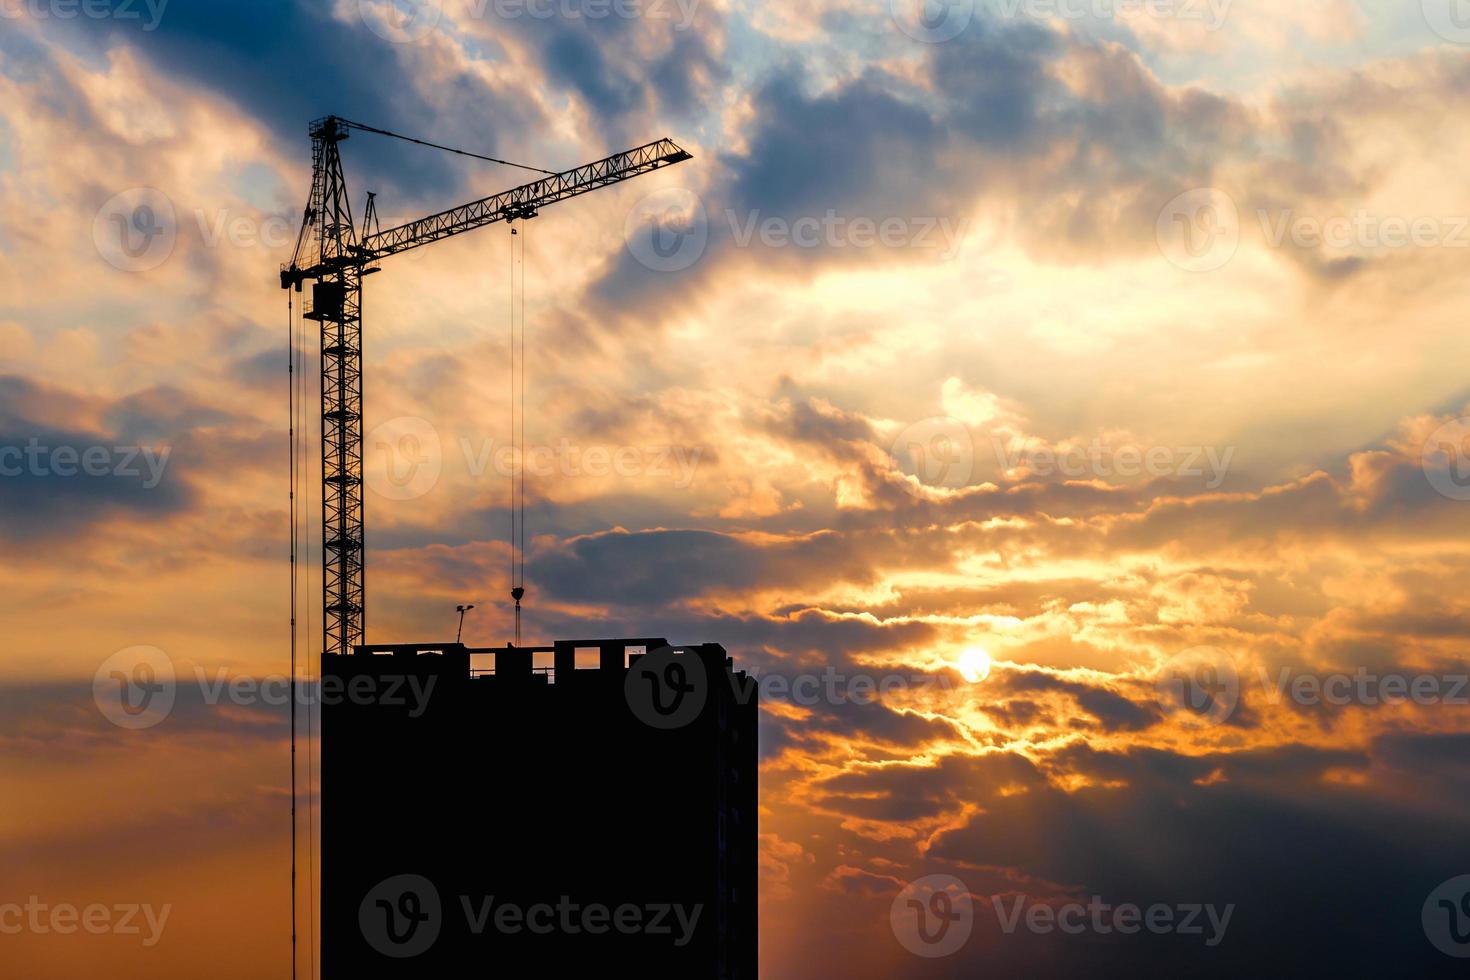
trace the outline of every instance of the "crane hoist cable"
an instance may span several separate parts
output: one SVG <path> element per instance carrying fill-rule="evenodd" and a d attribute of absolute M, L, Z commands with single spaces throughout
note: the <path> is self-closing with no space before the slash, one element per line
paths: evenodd
<path fill-rule="evenodd" d="M 317 918 L 315 831 L 315 802 L 317 795 L 314 753 L 318 697 L 312 696 L 306 706 L 307 817 L 308 927 L 308 958 L 310 978 L 316 980 L 319 970 L 319 940 Z M 299 418 L 297 426 L 300 456 L 297 468 L 300 494 L 308 501 L 312 498 L 305 491 L 314 483 L 311 466 L 312 454 L 308 452 L 310 430 L 307 411 L 307 375 L 304 364 L 307 337 L 305 316 L 298 318 L 298 342 L 296 348 L 297 407 Z M 306 678 L 309 690 L 320 693 L 314 674 L 316 658 L 312 656 L 312 603 L 308 601 L 304 603 L 305 623 Z M 305 595 L 312 595 L 311 551 L 312 521 L 309 506 L 300 512 L 302 530 L 301 537 L 308 560 L 305 564 Z"/>
<path fill-rule="evenodd" d="M 508 551 L 510 566 L 511 596 L 514 602 L 514 643 L 521 644 L 521 605 L 525 592 L 525 556 L 526 550 L 525 517 L 527 448 L 525 439 L 526 397 L 525 371 L 526 367 L 525 284 L 524 253 L 525 237 L 512 222 L 510 232 L 510 388 L 509 393 L 512 455 L 512 466 L 510 472 L 510 546 Z"/>
<path fill-rule="evenodd" d="M 290 866 L 292 979 L 296 979 L 298 964 L 296 926 L 298 917 L 297 902 L 297 854 L 298 850 L 297 789 L 297 739 L 296 706 L 298 565 L 297 475 L 296 466 L 298 454 L 295 363 L 296 359 L 296 331 L 293 293 L 288 291 L 288 323 L 287 327 L 289 483 L 288 496 L 290 571 L 289 629 L 290 633 L 290 729 L 291 857 Z"/>
<path fill-rule="evenodd" d="M 297 315 L 293 294 L 288 291 L 288 419 L 289 467 L 288 509 L 290 526 L 290 704 L 292 951 L 292 977 L 298 976 L 299 960 L 297 938 L 299 882 L 299 848 L 298 730 L 300 636 L 306 636 L 307 682 L 311 683 L 311 602 L 302 603 L 303 552 L 309 559 L 311 522 L 304 492 L 309 481 L 306 374 L 302 363 L 306 344 L 305 317 Z M 315 849 L 313 733 L 315 729 L 312 708 L 316 699 L 310 699 L 306 715 L 306 782 L 308 826 L 307 834 L 308 946 L 309 977 L 317 976 L 316 962 Z M 304 568 L 306 594 L 311 592 L 310 561 Z M 304 609 L 305 634 L 297 628 Z"/>

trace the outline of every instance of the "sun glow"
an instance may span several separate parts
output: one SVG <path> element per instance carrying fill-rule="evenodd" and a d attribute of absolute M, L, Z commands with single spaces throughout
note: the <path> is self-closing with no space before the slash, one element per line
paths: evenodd
<path fill-rule="evenodd" d="M 990 656 L 986 651 L 978 647 L 970 647 L 961 653 L 956 663 L 956 668 L 968 682 L 977 683 L 986 679 L 991 671 L 992 663 Z"/>

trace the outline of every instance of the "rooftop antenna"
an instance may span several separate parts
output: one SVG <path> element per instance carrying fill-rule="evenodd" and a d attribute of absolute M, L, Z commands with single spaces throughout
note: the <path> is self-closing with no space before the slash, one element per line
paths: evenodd
<path fill-rule="evenodd" d="M 459 617 L 459 623 L 456 638 L 456 644 L 461 642 L 464 619 L 467 612 L 475 608 L 474 604 L 461 604 L 456 607 Z"/>

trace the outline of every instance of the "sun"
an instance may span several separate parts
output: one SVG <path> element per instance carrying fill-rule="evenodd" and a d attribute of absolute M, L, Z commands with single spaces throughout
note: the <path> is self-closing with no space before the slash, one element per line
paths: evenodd
<path fill-rule="evenodd" d="M 984 649 L 977 647 L 971 647 L 964 650 L 960 655 L 956 663 L 956 668 L 969 683 L 977 683 L 986 679 L 991 671 L 992 663 L 990 656 Z"/>

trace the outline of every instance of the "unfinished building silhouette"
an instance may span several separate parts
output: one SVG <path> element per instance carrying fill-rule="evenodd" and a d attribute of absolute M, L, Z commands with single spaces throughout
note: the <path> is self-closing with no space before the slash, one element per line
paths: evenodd
<path fill-rule="evenodd" d="M 323 658 L 322 755 L 322 975 L 329 980 L 351 977 L 446 977 L 486 971 L 563 978 L 608 970 L 653 978 L 755 978 L 757 967 L 757 705 L 752 682 L 715 643 L 673 649 L 661 638 L 559 641 L 550 647 L 469 648 L 456 643 L 372 645 Z"/>

